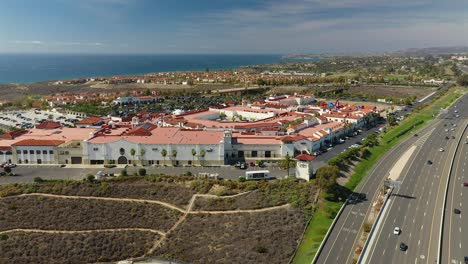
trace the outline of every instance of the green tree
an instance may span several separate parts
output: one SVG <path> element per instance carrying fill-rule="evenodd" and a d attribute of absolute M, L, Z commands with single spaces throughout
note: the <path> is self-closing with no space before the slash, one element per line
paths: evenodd
<path fill-rule="evenodd" d="M 397 124 L 397 120 L 395 116 L 394 115 L 390 115 L 388 116 L 387 117 L 387 121 L 388 125 L 393 126 Z"/>
<path fill-rule="evenodd" d="M 164 160 L 164 165 L 165 163 L 165 159 L 167 155 L 168 154 L 166 149 L 162 149 L 161 152 L 161 154 Z"/>
<path fill-rule="evenodd" d="M 334 186 L 339 175 L 339 167 L 335 166 L 326 165 L 319 168 L 316 173 L 316 183 L 321 190 L 324 190 L 328 192 Z"/>
<path fill-rule="evenodd" d="M 462 74 L 464 75 L 460 75 L 457 79 L 457 81 L 458 85 L 463 86 L 468 86 L 468 74 Z"/>
<path fill-rule="evenodd" d="M 200 161 L 204 160 L 204 159 L 206 155 L 206 151 L 205 150 L 201 150 L 199 156 L 201 159 Z"/>
<path fill-rule="evenodd" d="M 126 169 L 122 169 L 120 175 L 121 176 L 125 176 L 123 177 L 128 176 L 128 173 Z"/>
<path fill-rule="evenodd" d="M 290 156 L 288 152 L 285 157 L 282 161 L 281 163 L 281 167 L 286 168 L 287 170 L 287 177 L 291 176 L 290 175 L 290 167 L 292 167 L 294 163 L 294 161 L 291 156 Z"/>
<path fill-rule="evenodd" d="M 226 115 L 224 112 L 222 112 L 219 114 L 219 118 L 222 120 L 225 120 L 227 116 Z"/>
<path fill-rule="evenodd" d="M 172 150 L 172 155 L 173 161 L 175 161 L 177 154 L 177 150 Z"/>
<path fill-rule="evenodd" d="M 130 151 L 130 156 L 131 154 L 132 158 L 133 165 L 135 165 L 135 160 L 134 162 L 135 158 L 134 157 L 136 153 L 136 150 L 132 148 Z"/>
<path fill-rule="evenodd" d="M 145 96 L 150 96 L 151 94 L 151 93 L 150 89 L 146 89 L 144 93 Z"/>
<path fill-rule="evenodd" d="M 192 165 L 194 165 L 194 159 L 197 154 L 196 150 L 194 149 L 191 150 L 192 158 Z"/>
<path fill-rule="evenodd" d="M 146 153 L 145 149 L 140 149 L 140 159 L 143 166 L 143 163 L 144 157 Z"/>

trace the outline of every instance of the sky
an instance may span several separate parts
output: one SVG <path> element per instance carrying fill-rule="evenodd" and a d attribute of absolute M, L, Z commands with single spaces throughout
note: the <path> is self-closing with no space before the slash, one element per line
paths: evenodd
<path fill-rule="evenodd" d="M 463 0 L 0 0 L 0 53 L 106 53 L 207 54 L 275 54 L 337 52 L 377 52 L 437 46 L 468 46 L 468 0 Z"/>

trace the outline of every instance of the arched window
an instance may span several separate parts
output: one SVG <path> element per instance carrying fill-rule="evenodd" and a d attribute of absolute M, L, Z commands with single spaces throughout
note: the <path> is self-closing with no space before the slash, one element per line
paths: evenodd
<path fill-rule="evenodd" d="M 125 152 L 124 148 L 120 148 L 119 153 L 120 151 L 120 155 L 124 155 L 125 153 Z"/>

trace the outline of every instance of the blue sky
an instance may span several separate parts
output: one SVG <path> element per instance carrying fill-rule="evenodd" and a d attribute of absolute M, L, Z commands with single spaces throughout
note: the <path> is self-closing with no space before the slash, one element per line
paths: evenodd
<path fill-rule="evenodd" d="M 389 51 L 415 47 L 446 46 L 468 46 L 468 0 L 252 0 L 61 0 L 1 0 L 0 5 L 0 53 L 32 52 L 37 53 L 276 53 Z"/>

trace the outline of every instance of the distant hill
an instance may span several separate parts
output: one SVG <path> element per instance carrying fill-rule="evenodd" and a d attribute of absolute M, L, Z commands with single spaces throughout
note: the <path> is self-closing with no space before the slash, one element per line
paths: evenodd
<path fill-rule="evenodd" d="M 466 46 L 455 46 L 451 47 L 439 47 L 417 48 L 412 48 L 395 52 L 394 54 L 403 55 L 414 55 L 412 56 L 418 55 L 416 56 L 425 55 L 432 55 L 449 54 L 464 53 L 468 53 L 468 47 Z"/>

